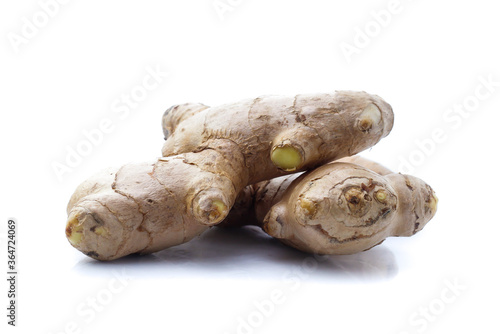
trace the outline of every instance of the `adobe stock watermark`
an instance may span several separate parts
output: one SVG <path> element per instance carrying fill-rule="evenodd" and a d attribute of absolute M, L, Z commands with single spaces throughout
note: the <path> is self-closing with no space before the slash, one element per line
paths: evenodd
<path fill-rule="evenodd" d="M 284 289 L 278 288 L 274 289 L 269 293 L 267 298 L 253 301 L 253 310 L 242 316 L 238 316 L 236 328 L 234 332 L 224 332 L 224 334 L 236 333 L 239 334 L 253 334 L 255 330 L 264 324 L 266 319 L 270 318 L 278 308 L 278 306 L 283 304 L 291 294 L 299 290 L 303 281 L 309 277 L 318 267 L 319 263 L 324 261 L 328 255 L 315 254 L 304 259 L 301 264 L 293 267 L 284 273 L 282 280 L 285 285 Z"/>
<path fill-rule="evenodd" d="M 424 333 L 432 323 L 436 322 L 457 300 L 460 296 L 467 288 L 463 283 L 459 282 L 457 278 L 452 280 L 446 279 L 443 283 L 443 287 L 438 295 L 430 300 L 429 302 L 421 306 L 408 317 L 408 322 L 411 328 L 410 330 L 402 331 L 397 334 L 407 334 Z"/>
<path fill-rule="evenodd" d="M 98 318 L 98 315 L 109 307 L 117 295 L 123 292 L 129 284 L 132 278 L 127 275 L 123 268 L 121 272 L 113 271 L 113 276 L 107 283 L 106 287 L 99 290 L 96 293 L 89 296 L 83 301 L 78 304 L 75 309 L 76 316 L 64 324 L 63 328 L 54 332 L 52 331 L 47 334 L 79 334 L 83 332 L 83 327 L 91 323 Z"/>
<path fill-rule="evenodd" d="M 84 161 L 84 158 L 90 156 L 95 148 L 101 145 L 104 141 L 105 136 L 112 133 L 118 123 L 123 121 L 129 117 L 132 110 L 137 109 L 142 101 L 146 99 L 151 92 L 160 86 L 168 75 L 168 73 L 161 70 L 158 64 L 155 68 L 148 66 L 144 69 L 146 73 L 141 82 L 132 87 L 129 92 L 120 94 L 121 95 L 112 101 L 110 108 L 113 116 L 102 118 L 95 127 L 88 129 L 83 129 L 81 137 L 73 146 L 65 145 L 65 159 L 52 161 L 51 166 L 59 182 L 63 181 L 64 176 L 70 173 Z"/>
<path fill-rule="evenodd" d="M 7 37 L 15 53 L 19 53 L 21 46 L 27 44 L 40 33 L 41 30 L 48 25 L 50 21 L 58 15 L 62 6 L 70 2 L 70 0 L 39 0 L 38 3 L 39 9 L 34 12 L 29 18 L 24 16 L 20 19 L 22 23 L 19 32 L 8 32 Z"/>
<path fill-rule="evenodd" d="M 225 15 L 230 12 L 232 12 L 243 3 L 243 0 L 215 0 L 211 3 L 218 16 L 220 20 L 225 20 Z"/>
<path fill-rule="evenodd" d="M 428 136 L 414 141 L 416 148 L 412 150 L 407 154 L 398 156 L 398 163 L 399 161 L 398 171 L 405 174 L 413 174 L 417 167 L 422 166 L 428 158 L 430 158 L 436 151 L 439 145 L 445 143 L 449 138 L 450 133 L 460 128 L 465 120 L 469 118 L 473 112 L 476 112 L 484 101 L 496 94 L 500 86 L 500 82 L 493 78 L 493 73 L 486 76 L 478 76 L 478 83 L 473 92 L 466 96 L 460 101 L 445 110 L 442 115 L 443 126 L 435 127 Z"/>
<path fill-rule="evenodd" d="M 385 9 L 377 10 L 379 11 L 373 10 L 370 13 L 370 20 L 365 23 L 362 27 L 358 26 L 354 26 L 354 35 L 350 42 L 342 41 L 339 46 L 345 59 L 346 59 L 347 63 L 351 63 L 353 56 L 361 54 L 362 50 L 368 47 L 374 39 L 378 37 L 384 29 L 390 25 L 393 19 L 393 17 L 399 14 L 403 11 L 404 7 L 400 0 L 390 0 L 387 4 Z M 413 0 L 405 0 L 409 2 Z"/>

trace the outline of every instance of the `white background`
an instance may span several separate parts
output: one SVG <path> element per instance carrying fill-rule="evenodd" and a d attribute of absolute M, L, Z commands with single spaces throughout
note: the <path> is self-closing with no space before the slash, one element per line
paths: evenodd
<path fill-rule="evenodd" d="M 395 6 L 389 1 L 266 1 L 262 0 L 146 1 L 71 1 L 44 9 L 52 15 L 43 14 L 43 1 L 3 1 L 0 7 L 1 208 L 1 269 L 6 273 L 6 220 L 12 216 L 18 221 L 18 327 L 7 326 L 7 281 L 0 283 L 1 333 L 56 333 L 390 333 L 499 332 L 498 247 L 500 223 L 497 213 L 499 184 L 496 159 L 500 121 L 500 54 L 498 9 L 493 1 L 401 1 Z M 144 257 L 131 257 L 106 264 L 94 261 L 71 247 L 64 236 L 67 202 L 78 183 L 105 167 L 150 160 L 159 156 L 163 139 L 160 123 L 162 112 L 174 103 L 197 102 L 214 105 L 262 95 L 325 92 L 342 89 L 361 90 L 380 95 L 392 105 L 396 116 L 393 133 L 364 155 L 397 170 L 411 173 L 431 184 L 440 199 L 438 213 L 422 232 L 411 238 L 390 239 L 368 252 L 350 256 L 333 256 L 320 260 L 290 249 L 252 229 L 233 233 L 215 228 L 187 244 Z M 59 178 L 53 168 L 56 163 L 64 164 L 69 152 L 86 140 L 84 133 L 97 128 L 107 118 L 113 126 L 73 167 Z M 169 73 L 158 78 L 159 84 L 132 108 L 123 108 L 122 96 L 138 90 L 151 70 Z M 279 295 L 279 303 L 268 302 Z"/>

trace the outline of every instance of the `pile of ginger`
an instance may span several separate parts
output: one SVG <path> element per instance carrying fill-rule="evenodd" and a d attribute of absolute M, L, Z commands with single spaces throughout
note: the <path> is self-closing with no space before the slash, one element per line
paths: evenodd
<path fill-rule="evenodd" d="M 379 97 L 365 92 L 338 91 L 334 93 L 287 96 L 264 96 L 215 107 L 192 103 L 173 106 L 164 113 L 162 123 L 165 140 L 162 150 L 162 157 L 147 163 L 125 165 L 117 169 L 106 169 L 80 184 L 69 201 L 66 235 L 71 245 L 90 257 L 99 260 L 113 260 L 135 253 L 148 254 L 187 242 L 213 226 L 232 226 L 257 225 L 271 236 L 292 247 L 307 252 L 322 254 L 350 254 L 367 250 L 381 243 L 389 236 L 410 236 L 421 230 L 437 211 L 437 198 L 431 187 L 416 177 L 395 173 L 381 165 L 363 158 L 356 154 L 371 147 L 388 135 L 393 126 L 394 115 L 391 106 Z"/>

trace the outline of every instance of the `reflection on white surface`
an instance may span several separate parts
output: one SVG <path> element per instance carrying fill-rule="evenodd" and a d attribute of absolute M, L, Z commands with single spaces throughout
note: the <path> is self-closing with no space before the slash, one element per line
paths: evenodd
<path fill-rule="evenodd" d="M 285 279 L 294 275 L 308 280 L 329 282 L 337 280 L 346 280 L 350 282 L 392 279 L 399 270 L 394 255 L 387 247 L 380 245 L 361 253 L 350 255 L 337 255 L 317 256 L 301 252 L 282 244 L 255 227 L 243 228 L 213 228 L 190 242 L 149 255 L 143 256 L 133 255 L 111 262 L 101 262 L 88 258 L 82 259 L 73 269 L 82 275 L 107 276 L 113 269 L 124 268 L 132 277 L 143 278 L 167 277 L 188 278 L 201 276 L 211 278 L 269 279 L 274 280 Z"/>

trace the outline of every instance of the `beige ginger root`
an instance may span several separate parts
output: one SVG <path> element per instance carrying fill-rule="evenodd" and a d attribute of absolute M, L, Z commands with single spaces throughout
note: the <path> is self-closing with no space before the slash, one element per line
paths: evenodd
<path fill-rule="evenodd" d="M 159 160 L 153 163 L 129 164 L 117 169 L 108 169 L 88 179 L 77 188 L 68 205 L 68 220 L 66 230 L 66 236 L 72 245 L 87 255 L 99 260 L 111 260 L 134 253 L 150 253 L 185 242 L 200 234 L 210 226 L 221 221 L 227 214 L 239 189 L 234 187 L 243 187 L 231 166 L 242 157 L 235 156 L 229 159 L 215 150 L 207 150 L 197 153 L 191 153 Z"/>
<path fill-rule="evenodd" d="M 284 176 L 247 187 L 240 193 L 232 210 L 222 225 L 259 225 L 270 235 L 295 248 L 308 252 L 323 254 L 350 254 L 366 250 L 381 243 L 389 236 L 410 236 L 421 230 L 434 215 L 437 209 L 437 198 L 431 187 L 416 177 L 394 173 L 381 165 L 358 156 L 353 156 L 322 166 L 306 174 Z"/>
<path fill-rule="evenodd" d="M 72 245 L 89 256 L 101 260 L 111 260 L 134 253 L 150 253 L 188 241 L 208 228 L 221 222 L 227 215 L 239 192 L 247 185 L 288 173 L 312 168 L 332 160 L 356 153 L 372 146 L 389 133 L 393 123 L 392 108 L 379 97 L 362 92 L 337 92 L 332 94 L 300 95 L 293 97 L 264 97 L 211 108 L 196 103 L 172 107 L 166 114 L 164 125 L 170 132 L 163 148 L 164 157 L 152 163 L 126 165 L 118 169 L 105 171 L 82 183 L 74 193 L 68 205 L 67 237 Z"/>
<path fill-rule="evenodd" d="M 294 172 L 311 169 L 336 159 L 353 155 L 372 146 L 389 133 L 393 124 L 392 108 L 379 97 L 362 92 L 340 91 L 330 94 L 297 95 L 293 97 L 271 96 L 263 96 L 217 107 L 208 107 L 201 104 L 188 104 L 175 106 L 167 110 L 163 118 L 163 128 L 166 139 L 162 151 L 164 157 L 189 152 L 197 152 L 210 146 L 212 140 L 226 139 L 235 143 L 244 157 L 246 170 L 241 176 L 247 183 L 251 184 L 282 175 L 286 172 Z"/>

